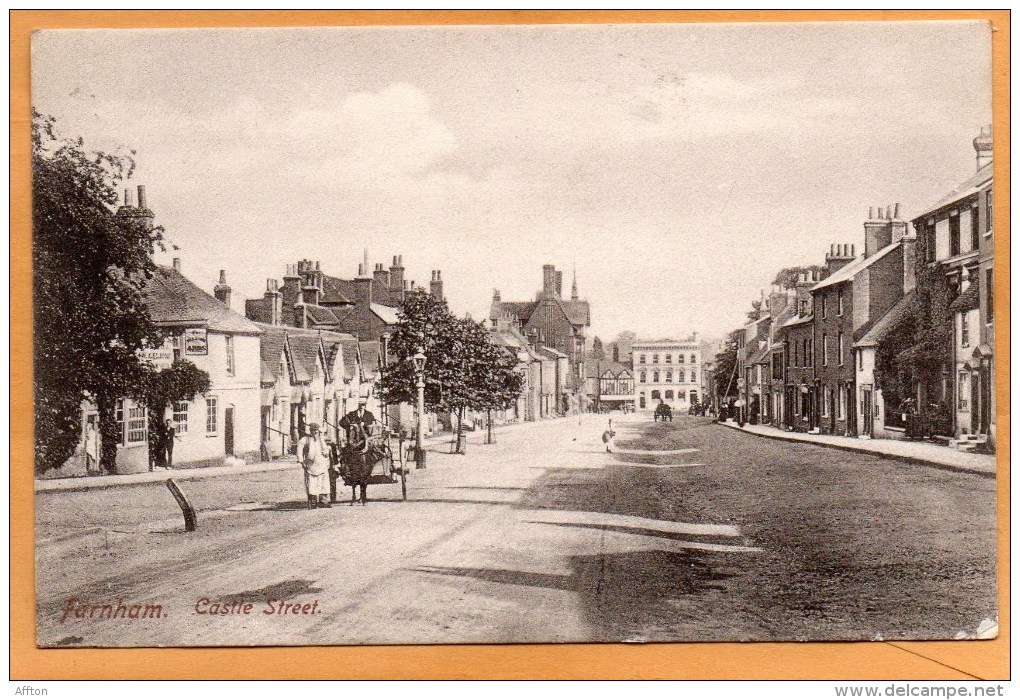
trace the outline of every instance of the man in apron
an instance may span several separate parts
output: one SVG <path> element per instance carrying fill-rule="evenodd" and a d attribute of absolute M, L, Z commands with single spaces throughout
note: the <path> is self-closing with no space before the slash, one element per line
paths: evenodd
<path fill-rule="evenodd" d="M 322 439 L 321 430 L 318 424 L 312 423 L 308 425 L 308 434 L 299 441 L 297 452 L 298 460 L 302 465 L 304 470 L 304 477 L 309 509 L 317 507 L 330 508 L 328 471 L 329 467 L 328 450 Z"/>

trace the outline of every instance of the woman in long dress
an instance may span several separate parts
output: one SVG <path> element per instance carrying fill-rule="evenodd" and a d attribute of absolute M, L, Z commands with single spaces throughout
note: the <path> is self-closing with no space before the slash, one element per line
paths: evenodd
<path fill-rule="evenodd" d="M 320 426 L 313 423 L 308 425 L 308 434 L 299 441 L 297 454 L 298 458 L 304 469 L 304 477 L 309 509 L 317 507 L 327 508 L 331 507 L 329 501 L 329 482 L 328 477 L 329 461 L 327 448 L 322 438 Z"/>

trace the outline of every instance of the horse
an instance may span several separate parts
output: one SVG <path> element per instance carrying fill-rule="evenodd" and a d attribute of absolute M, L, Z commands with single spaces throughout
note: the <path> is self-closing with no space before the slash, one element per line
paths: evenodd
<path fill-rule="evenodd" d="M 372 472 L 374 464 L 380 460 L 379 450 L 369 442 L 368 438 L 361 424 L 355 423 L 350 426 L 347 431 L 347 443 L 340 451 L 341 476 L 345 484 L 351 487 L 352 491 L 351 506 L 357 501 L 357 490 L 360 486 L 360 501 L 363 506 L 367 501 L 367 488 Z"/>

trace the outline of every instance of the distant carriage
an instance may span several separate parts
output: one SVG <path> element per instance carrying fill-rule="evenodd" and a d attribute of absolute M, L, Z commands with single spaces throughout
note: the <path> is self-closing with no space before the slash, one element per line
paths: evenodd
<path fill-rule="evenodd" d="M 657 421 L 661 419 L 664 422 L 668 421 L 672 422 L 673 417 L 672 412 L 672 408 L 667 404 L 661 403 L 655 408 L 654 419 Z"/>

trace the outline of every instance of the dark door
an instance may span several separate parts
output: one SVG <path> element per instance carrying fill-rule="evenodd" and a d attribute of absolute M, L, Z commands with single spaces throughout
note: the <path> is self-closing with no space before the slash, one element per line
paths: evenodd
<path fill-rule="evenodd" d="M 969 429 L 972 434 L 980 432 L 979 421 L 982 409 L 981 403 L 981 374 L 976 372 L 971 374 L 970 389 L 971 393 L 970 400 L 970 427 Z"/>
<path fill-rule="evenodd" d="M 862 408 L 863 424 L 861 434 L 864 435 L 873 436 L 873 408 L 872 393 L 871 389 L 862 389 Z"/>
<path fill-rule="evenodd" d="M 225 455 L 230 456 L 234 455 L 234 407 L 226 407 L 224 417 L 224 443 Z"/>

